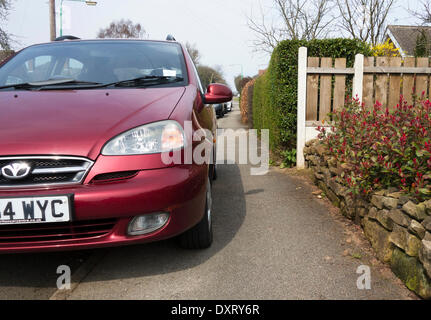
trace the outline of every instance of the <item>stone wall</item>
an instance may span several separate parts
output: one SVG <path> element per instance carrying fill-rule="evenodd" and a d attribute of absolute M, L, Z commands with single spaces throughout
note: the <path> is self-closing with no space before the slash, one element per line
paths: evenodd
<path fill-rule="evenodd" d="M 398 192 L 396 188 L 377 192 L 369 199 L 354 199 L 350 196 L 347 188 L 341 184 L 342 180 L 341 175 L 346 165 L 341 165 L 331 156 L 329 151 L 321 144 L 316 139 L 307 143 L 304 152 L 307 167 L 312 169 L 315 182 L 332 202 L 341 209 L 342 214 L 362 226 L 365 234 L 381 261 L 388 263 L 393 271 L 406 285 L 409 289 L 426 299 L 431 299 L 431 200 L 420 203 Z"/>

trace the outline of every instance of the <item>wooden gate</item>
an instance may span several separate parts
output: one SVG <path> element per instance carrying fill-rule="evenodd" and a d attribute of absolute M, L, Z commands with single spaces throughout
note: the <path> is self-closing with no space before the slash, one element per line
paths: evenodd
<path fill-rule="evenodd" d="M 424 94 L 427 99 L 431 93 L 431 83 L 430 79 L 431 71 L 429 58 L 420 58 L 408 57 L 403 60 L 399 57 L 365 57 L 360 54 L 356 55 L 353 68 L 346 68 L 346 58 L 339 58 L 335 59 L 329 58 L 307 57 L 307 48 L 301 47 L 299 51 L 298 74 L 298 119 L 297 164 L 298 168 L 303 168 L 305 163 L 303 153 L 305 142 L 318 137 L 317 126 L 324 126 L 329 127 L 328 114 L 335 110 L 343 107 L 347 96 L 357 98 L 370 108 L 378 101 L 385 106 L 394 107 L 398 104 L 401 94 L 411 104 L 415 95 L 419 96 Z"/>

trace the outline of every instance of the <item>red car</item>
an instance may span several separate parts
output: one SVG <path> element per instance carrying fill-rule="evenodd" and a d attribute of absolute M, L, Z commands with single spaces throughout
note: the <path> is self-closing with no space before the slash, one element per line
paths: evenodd
<path fill-rule="evenodd" d="M 191 134 L 204 128 L 215 134 L 216 122 L 212 104 L 231 100 L 233 92 L 226 86 L 212 83 L 204 93 L 195 67 L 184 46 L 174 41 L 124 40 L 74 40 L 35 45 L 24 49 L 0 65 L 0 186 L 0 253 L 46 251 L 94 248 L 150 242 L 178 236 L 184 248 L 208 248 L 212 242 L 211 205 L 211 181 L 215 174 L 215 166 L 211 160 L 199 165 L 196 161 L 167 163 L 161 155 L 180 155 L 184 161 L 187 146 L 193 150 L 212 139 L 207 137 L 196 141 L 186 131 L 186 124 L 190 122 Z M 210 141 L 215 156 L 214 141 Z"/>

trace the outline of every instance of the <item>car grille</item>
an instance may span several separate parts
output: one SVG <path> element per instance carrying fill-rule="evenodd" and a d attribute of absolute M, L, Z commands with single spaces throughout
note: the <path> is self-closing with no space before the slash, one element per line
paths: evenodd
<path fill-rule="evenodd" d="M 64 223 L 32 224 L 8 225 L 0 226 L 0 246 L 9 244 L 18 243 L 22 244 L 25 243 L 61 241 L 70 240 L 83 240 L 98 237 L 108 236 L 112 231 L 117 221 L 116 219 L 105 219 L 103 220 L 99 220 L 79 221 Z"/>
<path fill-rule="evenodd" d="M 92 181 L 95 182 L 103 182 L 108 181 L 122 180 L 129 179 L 135 177 L 138 173 L 138 171 L 126 171 L 124 172 L 117 172 L 102 174 L 95 176 Z"/>
<path fill-rule="evenodd" d="M 6 158 L 0 158 L 0 169 L 13 163 L 18 162 L 23 162 L 29 165 L 31 168 L 30 174 L 24 178 L 20 179 L 11 179 L 6 177 L 0 172 L 0 188 L 29 187 L 41 185 L 75 184 L 81 183 L 94 162 L 84 158 L 68 157 L 8 157 Z"/>

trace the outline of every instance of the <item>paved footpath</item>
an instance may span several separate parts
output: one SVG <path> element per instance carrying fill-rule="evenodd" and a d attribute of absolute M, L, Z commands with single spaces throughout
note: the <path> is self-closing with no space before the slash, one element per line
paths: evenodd
<path fill-rule="evenodd" d="M 109 250 L 71 294 L 69 299 L 402 299 L 413 297 L 408 290 L 399 284 L 390 272 L 382 273 L 379 268 L 371 266 L 372 290 L 358 290 L 356 269 L 365 262 L 344 253 L 354 244 L 349 244 L 343 224 L 329 212 L 328 206 L 311 194 L 313 186 L 273 168 L 265 176 L 251 176 L 249 165 L 223 165 L 218 168 L 219 178 L 213 185 L 215 243 L 211 249 L 204 251 L 188 251 L 179 249 L 173 241 L 164 242 Z M 240 113 L 237 106 L 234 110 L 219 121 L 219 128 L 240 128 Z"/>
<path fill-rule="evenodd" d="M 332 211 L 331 206 L 324 200 L 319 200 L 312 192 L 315 188 L 303 179 L 274 168 L 265 176 L 250 176 L 250 165 L 219 165 L 218 172 L 219 179 L 214 183 L 213 206 L 215 243 L 208 251 L 190 251 L 179 249 L 174 240 L 122 248 L 66 253 L 0 256 L 0 299 L 221 299 L 398 299 L 415 298 L 412 294 L 396 280 L 392 273 L 382 266 L 357 243 L 361 239 L 360 231 L 350 233 L 351 224 Z M 62 292 L 56 290 L 56 268 L 64 263 L 72 267 L 74 286 L 72 291 Z M 358 290 L 356 269 L 363 264 L 371 265 L 372 290 Z M 237 107 L 218 122 L 221 128 L 240 128 L 240 113 Z"/>

